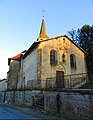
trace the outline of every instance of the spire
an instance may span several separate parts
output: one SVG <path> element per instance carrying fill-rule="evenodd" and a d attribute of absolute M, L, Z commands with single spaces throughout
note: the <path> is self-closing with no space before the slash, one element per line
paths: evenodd
<path fill-rule="evenodd" d="M 49 38 L 46 34 L 46 29 L 45 24 L 44 15 L 43 17 L 41 27 L 39 36 L 39 40 L 42 39 L 48 39 Z"/>

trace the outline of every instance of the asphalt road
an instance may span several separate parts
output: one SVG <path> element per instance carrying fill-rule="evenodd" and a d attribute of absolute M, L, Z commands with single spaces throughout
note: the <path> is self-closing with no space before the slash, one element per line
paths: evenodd
<path fill-rule="evenodd" d="M 0 105 L 0 119 L 27 119 L 25 120 L 29 119 L 33 119 L 31 120 L 36 119 L 41 119 L 39 118 L 38 118 L 35 116 L 22 113 L 22 112 L 10 107 L 2 105 Z"/>

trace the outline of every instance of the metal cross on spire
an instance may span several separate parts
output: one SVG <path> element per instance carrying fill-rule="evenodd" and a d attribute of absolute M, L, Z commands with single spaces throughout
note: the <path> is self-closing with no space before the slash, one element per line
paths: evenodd
<path fill-rule="evenodd" d="M 40 31 L 39 38 L 38 40 L 43 39 L 48 39 L 49 38 L 46 33 L 46 29 L 45 24 L 44 13 L 47 12 L 43 9 L 42 13 L 43 11 L 43 15 L 41 27 Z"/>
<path fill-rule="evenodd" d="M 42 13 L 43 11 L 43 18 L 46 11 L 43 9 Z"/>

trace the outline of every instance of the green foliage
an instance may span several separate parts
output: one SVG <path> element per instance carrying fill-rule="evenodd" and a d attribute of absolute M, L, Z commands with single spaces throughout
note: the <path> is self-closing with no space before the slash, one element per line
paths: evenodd
<path fill-rule="evenodd" d="M 72 29 L 71 31 L 68 31 L 68 36 L 69 34 L 71 38 L 77 45 L 79 41 L 79 37 L 77 33 L 78 33 L 79 29 L 77 30 Z"/>
<path fill-rule="evenodd" d="M 89 82 L 85 84 L 80 87 L 82 89 L 93 89 L 93 82 Z"/>
<path fill-rule="evenodd" d="M 79 30 L 79 44 L 82 48 L 88 52 L 91 52 L 89 51 L 93 50 L 93 26 L 85 25 L 80 29 Z"/>
<path fill-rule="evenodd" d="M 93 24 L 92 26 L 88 25 L 84 25 L 83 27 L 77 30 L 73 30 L 73 29 L 70 31 L 68 33 L 72 40 L 85 50 L 88 54 L 86 56 L 86 60 L 88 71 L 88 73 L 93 73 Z"/>

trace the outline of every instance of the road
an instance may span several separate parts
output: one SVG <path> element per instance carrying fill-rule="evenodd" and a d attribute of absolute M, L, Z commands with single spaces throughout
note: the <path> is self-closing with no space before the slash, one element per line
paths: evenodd
<path fill-rule="evenodd" d="M 33 119 L 31 120 L 36 119 L 40 119 L 42 118 L 38 118 L 32 115 L 30 115 L 23 113 L 22 112 L 18 110 L 7 106 L 1 105 L 0 106 L 0 119 L 27 119 L 25 120 L 30 119 L 30 120 Z"/>

